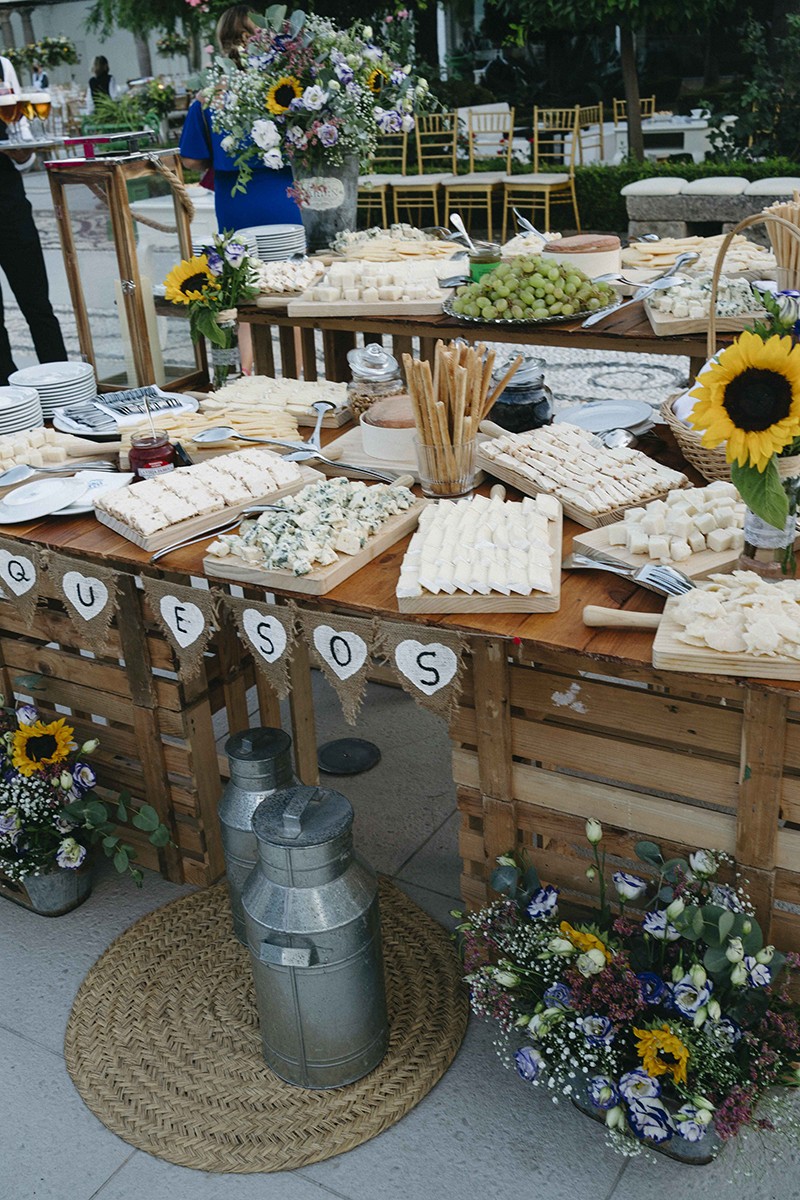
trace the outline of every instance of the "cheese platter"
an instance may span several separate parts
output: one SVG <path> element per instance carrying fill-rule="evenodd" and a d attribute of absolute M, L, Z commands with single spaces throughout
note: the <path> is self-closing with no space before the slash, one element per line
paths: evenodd
<path fill-rule="evenodd" d="M 232 453 L 223 459 L 179 469 L 100 496 L 95 503 L 95 515 L 100 522 L 143 549 L 151 553 L 213 531 L 236 518 L 243 510 L 257 504 L 270 504 L 322 478 L 319 472 L 311 468 L 283 460 L 271 451 L 259 448 Z"/>
<path fill-rule="evenodd" d="M 794 681 L 800 680 L 800 658 L 791 658 L 784 655 L 766 656 L 743 652 L 736 653 L 714 650 L 707 646 L 694 646 L 686 644 L 680 637 L 682 627 L 675 615 L 680 598 L 669 598 L 657 628 L 653 646 L 653 666 L 657 669 L 693 673 Z"/>
<path fill-rule="evenodd" d="M 415 527 L 421 512 L 429 502 L 415 497 L 400 483 L 371 485 L 338 478 L 295 495 L 285 511 L 290 519 L 279 520 L 272 512 L 259 519 L 260 530 L 243 526 L 244 534 L 224 536 L 210 546 L 203 563 L 207 576 L 277 590 L 317 596 L 326 594 L 385 551 Z M 383 509 L 368 522 L 375 527 L 373 533 L 365 533 L 353 516 L 360 510 Z M 330 533 L 320 543 L 319 530 L 328 525 Z M 313 513 L 312 523 L 305 523 L 304 513 Z M 330 519 L 326 522 L 320 515 L 326 508 Z M 275 566 L 275 562 L 284 560 L 293 565 Z M 250 561 L 240 556 L 253 551 Z M 247 537 L 253 537 L 249 544 L 244 543 Z M 260 544 L 253 535 L 261 537 Z"/>
<path fill-rule="evenodd" d="M 439 315 L 442 311 L 443 301 L 454 293 L 452 288 L 443 288 L 439 282 L 452 274 L 452 263 L 422 260 L 399 263 L 388 263 L 368 261 L 333 262 L 321 280 L 309 288 L 298 298 L 290 301 L 287 309 L 289 317 L 310 316 L 327 317 Z"/>
<path fill-rule="evenodd" d="M 674 337 L 697 333 L 705 333 L 708 328 L 708 316 L 695 318 L 674 316 L 655 309 L 645 300 L 644 308 L 654 333 L 661 337 Z M 764 311 L 742 313 L 734 316 L 718 316 L 716 320 L 716 328 L 718 332 L 739 332 L 752 327 L 753 323 L 764 318 Z"/>
<path fill-rule="evenodd" d="M 639 451 L 628 448 L 606 449 L 588 432 L 564 422 L 521 434 L 510 434 L 485 421 L 480 428 L 492 436 L 477 447 L 476 462 L 481 469 L 529 496 L 552 494 L 560 501 L 565 515 L 586 528 L 593 529 L 618 522 L 626 510 L 665 497 L 671 490 L 690 486 L 685 475 L 657 463 Z"/>
<path fill-rule="evenodd" d="M 527 498 L 520 503 L 505 500 L 505 488 L 495 484 L 488 499 L 481 496 L 456 501 L 440 501 L 425 510 L 404 558 L 396 590 L 399 612 L 422 614 L 476 613 L 535 613 L 556 612 L 560 606 L 562 515 L 560 504 L 551 497 Z"/>

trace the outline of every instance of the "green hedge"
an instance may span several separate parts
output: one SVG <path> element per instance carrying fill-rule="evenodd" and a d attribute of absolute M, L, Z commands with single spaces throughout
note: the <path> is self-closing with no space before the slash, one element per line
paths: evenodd
<path fill-rule="evenodd" d="M 800 164 L 784 158 L 757 162 L 742 161 L 710 162 L 635 163 L 630 161 L 617 165 L 590 165 L 576 168 L 575 174 L 577 194 L 582 227 L 587 231 L 627 232 L 628 222 L 625 199 L 620 193 L 622 187 L 639 179 L 656 176 L 681 177 L 690 181 L 710 176 L 739 176 L 752 180 L 776 176 L 800 176 Z"/>

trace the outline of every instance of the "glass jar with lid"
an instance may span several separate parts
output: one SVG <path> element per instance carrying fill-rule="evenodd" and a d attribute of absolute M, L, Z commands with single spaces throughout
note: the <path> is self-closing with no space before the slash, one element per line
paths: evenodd
<path fill-rule="evenodd" d="M 346 356 L 352 373 L 352 380 L 348 385 L 348 405 L 357 419 L 378 399 L 404 393 L 405 387 L 397 359 L 377 343 L 371 343 L 362 348 L 350 350 Z"/>
<path fill-rule="evenodd" d="M 175 451 L 166 431 L 154 430 L 145 434 L 132 436 L 128 457 L 131 470 L 135 473 L 136 481 L 143 480 L 175 470 Z"/>
<path fill-rule="evenodd" d="M 498 383 L 519 352 L 523 353 L 524 361 L 498 398 L 488 415 L 488 419 L 510 432 L 524 432 L 552 423 L 553 417 L 553 398 L 551 390 L 544 381 L 545 360 L 525 354 L 524 347 L 515 347 L 499 354 L 494 366 L 493 377 Z"/>

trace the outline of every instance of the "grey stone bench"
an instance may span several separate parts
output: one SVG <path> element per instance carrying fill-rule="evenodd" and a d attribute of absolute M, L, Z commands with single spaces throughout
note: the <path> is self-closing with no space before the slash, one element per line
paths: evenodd
<path fill-rule="evenodd" d="M 779 199 L 791 199 L 793 192 L 800 189 L 800 177 L 776 177 L 748 182 L 744 177 L 718 176 L 691 181 L 676 177 L 652 177 L 634 182 L 620 189 L 625 198 L 628 218 L 628 236 L 635 236 L 650 232 L 666 237 L 684 237 L 694 234 L 706 235 L 726 232 L 746 217 L 760 213 L 764 207 Z M 767 230 L 758 228 L 747 232 L 752 239 L 767 244 Z"/>

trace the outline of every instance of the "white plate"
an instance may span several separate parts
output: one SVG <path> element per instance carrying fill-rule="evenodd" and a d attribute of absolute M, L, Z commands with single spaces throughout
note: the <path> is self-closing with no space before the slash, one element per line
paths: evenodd
<path fill-rule="evenodd" d="M 36 365 L 16 371 L 9 378 L 9 382 L 14 385 L 37 387 L 62 387 L 70 383 L 81 381 L 94 374 L 92 364 L 75 362 L 58 362 L 54 363 Z"/>
<path fill-rule="evenodd" d="M 0 411 L 24 411 L 37 408 L 39 403 L 38 391 L 34 388 L 17 386 L 1 386 L 0 391 Z"/>
<path fill-rule="evenodd" d="M 599 401 L 585 403 L 580 406 L 561 411 L 555 418 L 555 423 L 565 423 L 572 424 L 589 432 L 597 433 L 616 428 L 631 429 L 652 420 L 654 410 L 648 403 L 633 401 L 612 402 Z"/>
<path fill-rule="evenodd" d="M 57 512 L 78 500 L 88 490 L 88 482 L 77 476 L 73 478 L 40 480 L 22 486 L 9 493 L 0 503 L 0 525 L 29 522 Z M 20 493 L 25 493 L 24 501 L 19 499 Z"/>
<path fill-rule="evenodd" d="M 78 501 L 61 510 L 59 515 L 68 515 L 89 514 L 94 512 L 94 503 L 101 495 L 131 484 L 135 478 L 134 473 L 117 473 L 84 471 L 80 474 L 88 481 L 87 491 Z"/>

